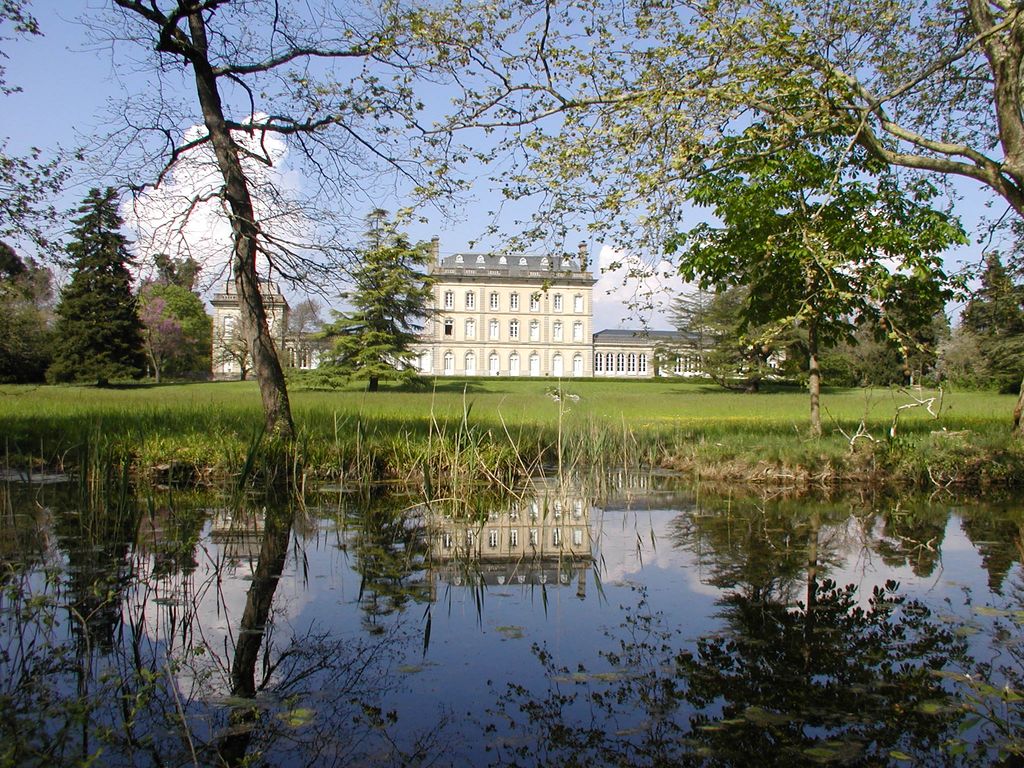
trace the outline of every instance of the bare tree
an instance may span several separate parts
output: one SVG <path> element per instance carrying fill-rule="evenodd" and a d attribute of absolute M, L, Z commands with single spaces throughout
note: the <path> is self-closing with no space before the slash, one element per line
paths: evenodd
<path fill-rule="evenodd" d="M 242 333 L 250 349 L 254 373 L 259 383 L 268 431 L 289 439 L 294 431 L 282 367 L 270 331 L 260 289 L 259 263 L 290 281 L 300 281 L 331 273 L 324 254 L 347 251 L 337 247 L 338 220 L 318 213 L 346 213 L 402 188 L 424 197 L 443 193 L 448 183 L 444 170 L 426 164 L 409 143 L 409 137 L 421 132 L 417 115 L 422 108 L 414 84 L 429 73 L 444 74 L 453 63 L 444 55 L 434 55 L 436 43 L 448 34 L 440 21 L 398 5 L 339 6 L 328 0 L 312 3 L 289 3 L 278 0 L 112 0 L 114 17 L 91 23 L 119 49 L 124 42 L 142 48 L 155 86 L 125 105 L 121 128 L 110 138 L 122 167 L 131 168 L 127 183 L 145 195 L 196 160 L 212 157 L 217 183 L 195 190 L 171 219 L 179 223 L 211 200 L 221 204 L 231 227 L 230 268 L 240 303 Z M 286 187 L 264 172 L 280 160 L 274 150 L 281 142 L 303 162 L 308 194 L 319 201 L 319 207 L 289 197 Z M 190 74 L 199 115 L 172 98 L 176 78 Z M 201 129 L 189 128 L 201 116 Z M 271 202 L 262 212 L 259 199 Z"/>

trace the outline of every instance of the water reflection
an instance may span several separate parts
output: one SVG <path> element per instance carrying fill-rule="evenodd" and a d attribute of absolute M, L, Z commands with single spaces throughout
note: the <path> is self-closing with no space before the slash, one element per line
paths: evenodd
<path fill-rule="evenodd" d="M 990 759 L 1019 743 L 1020 704 L 976 683 L 980 679 L 1021 686 L 1021 513 L 1015 505 L 941 507 L 926 500 L 873 497 L 808 500 L 712 494 L 658 478 L 621 473 L 597 485 L 541 483 L 455 505 L 396 492 L 370 500 L 237 498 L 170 493 L 0 487 L 5 537 L 5 584 L 0 600 L 0 703 L 4 761 L 29 766 L 83 762 L 101 753 L 106 764 L 330 765 L 335 764 L 727 764 L 943 762 Z"/>

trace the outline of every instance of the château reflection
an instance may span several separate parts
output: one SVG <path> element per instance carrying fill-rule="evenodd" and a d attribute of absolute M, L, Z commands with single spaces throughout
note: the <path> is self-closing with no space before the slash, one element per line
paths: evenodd
<path fill-rule="evenodd" d="M 586 576 L 593 564 L 591 529 L 591 500 L 582 487 L 562 487 L 537 483 L 508 500 L 494 502 L 483 515 L 475 519 L 461 519 L 441 505 L 425 506 L 425 517 L 429 540 L 429 568 L 432 582 L 458 587 L 469 586 L 506 586 L 511 585 L 565 587 L 574 584 L 580 599 L 586 596 Z"/>

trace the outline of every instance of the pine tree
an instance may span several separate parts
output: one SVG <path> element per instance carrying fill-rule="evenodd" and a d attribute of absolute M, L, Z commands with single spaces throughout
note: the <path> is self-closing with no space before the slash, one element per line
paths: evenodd
<path fill-rule="evenodd" d="M 985 362 L 990 383 L 995 385 L 1002 391 L 1015 391 L 1020 384 L 1020 372 L 1024 367 L 1024 288 L 1015 284 L 1011 275 L 1003 264 L 998 253 L 987 255 L 985 269 L 982 275 L 980 288 L 972 297 L 964 311 L 962 319 L 962 330 L 972 334 L 977 342 L 977 348 Z"/>
<path fill-rule="evenodd" d="M 122 222 L 117 212 L 116 193 L 109 188 L 104 192 L 92 189 L 78 210 L 81 216 L 74 221 L 73 240 L 66 248 L 72 265 L 71 280 L 62 292 L 56 312 L 54 359 L 47 376 L 54 382 L 80 381 L 105 386 L 111 379 L 140 376 L 144 365 L 141 326 L 128 268 L 131 259 L 127 251 L 125 238 L 120 232 Z"/>
<path fill-rule="evenodd" d="M 377 391 L 380 379 L 415 379 L 416 373 L 411 348 L 429 312 L 428 304 L 431 294 L 430 281 L 424 270 L 429 262 L 429 250 L 424 244 L 412 245 L 406 235 L 397 231 L 393 223 L 386 221 L 383 210 L 371 214 L 371 226 L 362 262 L 353 273 L 353 290 L 341 295 L 353 308 L 348 312 L 334 312 L 335 320 L 324 328 L 323 337 L 333 342 L 325 363 L 327 373 L 336 372 L 357 379 L 368 379 L 368 391 Z"/>

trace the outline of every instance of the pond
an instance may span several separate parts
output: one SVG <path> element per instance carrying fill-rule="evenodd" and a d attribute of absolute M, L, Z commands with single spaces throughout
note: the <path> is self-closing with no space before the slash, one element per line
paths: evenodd
<path fill-rule="evenodd" d="M 0 764 L 9 765 L 443 765 L 861 765 L 1010 764 L 1023 741 L 1021 723 L 1024 517 L 1017 503 L 863 493 L 794 498 L 780 492 L 698 488 L 672 477 L 624 473 L 585 482 L 542 480 L 512 491 L 483 490 L 473 499 L 431 501 L 394 489 L 371 499 L 330 487 L 294 501 L 159 489 L 95 488 L 75 483 L 2 483 L 4 583 L 0 606 Z"/>

